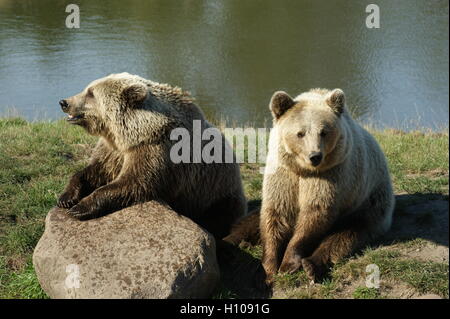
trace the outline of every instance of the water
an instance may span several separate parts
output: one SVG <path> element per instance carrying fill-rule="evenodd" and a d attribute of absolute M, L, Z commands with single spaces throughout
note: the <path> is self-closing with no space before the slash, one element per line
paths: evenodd
<path fill-rule="evenodd" d="M 449 105 L 449 58 L 448 1 L 400 0 L 341 1 L 195 0 L 76 1 L 81 11 L 81 29 L 67 29 L 65 25 L 67 1 L 0 0 L 0 115 L 12 109 L 29 120 L 56 119 L 63 116 L 57 102 L 82 90 L 90 81 L 108 74 L 126 71 L 157 81 L 179 86 L 192 92 L 209 118 L 226 119 L 236 124 L 264 125 L 270 122 L 268 103 L 273 91 L 284 90 L 294 96 L 312 87 L 341 88 L 346 92 L 349 104 L 362 115 L 361 121 L 369 121 L 377 126 L 404 129 L 426 128 L 437 129 L 448 127 Z M 381 29 L 368 29 L 365 24 L 367 4 L 376 2 L 381 11 Z"/>

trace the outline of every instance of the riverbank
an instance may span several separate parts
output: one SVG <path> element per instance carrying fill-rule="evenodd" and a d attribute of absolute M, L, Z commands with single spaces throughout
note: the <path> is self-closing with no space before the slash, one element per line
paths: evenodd
<path fill-rule="evenodd" d="M 392 234 L 381 243 L 335 266 L 329 279 L 322 283 L 310 284 L 302 271 L 293 276 L 279 276 L 274 292 L 274 297 L 285 298 L 410 298 L 432 294 L 448 299 L 448 152 L 449 146 L 448 131 L 437 133 L 403 132 L 395 130 L 373 131 L 387 156 L 397 196 L 396 215 Z M 96 138 L 89 136 L 79 128 L 68 125 L 62 121 L 30 123 L 20 119 L 0 119 L 0 298 L 46 298 L 38 283 L 31 262 L 32 251 L 43 231 L 45 215 L 55 204 L 69 177 L 86 164 Z M 222 269 L 222 284 L 214 297 L 221 298 L 256 297 L 261 296 L 261 292 L 246 285 L 245 279 L 261 253 L 260 246 L 251 249 L 243 248 L 240 253 Z M 259 164 L 240 164 L 247 199 L 253 204 L 260 200 L 262 181 Z M 378 264 L 381 280 L 380 289 L 366 288 L 365 283 L 367 264 Z"/>

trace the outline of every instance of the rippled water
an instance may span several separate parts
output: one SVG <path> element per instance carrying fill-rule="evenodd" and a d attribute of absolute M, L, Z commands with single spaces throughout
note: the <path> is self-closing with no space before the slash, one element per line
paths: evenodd
<path fill-rule="evenodd" d="M 63 116 L 57 102 L 61 98 L 77 93 L 93 80 L 111 73 L 127 71 L 157 81 L 180 86 L 192 92 L 209 118 L 223 118 L 238 123 L 266 124 L 271 119 L 266 105 L 275 90 L 285 90 L 293 96 L 312 87 L 341 88 L 347 93 L 349 104 L 363 114 L 362 119 L 378 125 L 408 129 L 423 127 L 437 129 L 448 126 L 449 103 L 448 1 L 389 0 L 377 1 L 381 11 L 381 29 L 366 29 L 366 5 L 375 1 L 313 1 L 229 0 L 77 1 L 81 11 L 81 28 L 68 30 L 65 26 L 67 1 L 0 0 L 0 115 L 13 108 L 27 119 L 55 119 Z"/>

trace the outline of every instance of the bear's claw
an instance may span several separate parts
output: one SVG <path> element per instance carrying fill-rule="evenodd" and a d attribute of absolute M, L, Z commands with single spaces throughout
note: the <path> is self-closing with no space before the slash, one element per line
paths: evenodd
<path fill-rule="evenodd" d="M 289 257 L 285 256 L 279 268 L 279 272 L 291 274 L 301 270 L 302 266 L 302 264 L 301 260 L 302 260 L 301 256 L 297 254 L 292 254 L 294 255 L 289 255 Z"/>
<path fill-rule="evenodd" d="M 79 219 L 80 220 L 86 220 L 95 217 L 95 213 L 88 207 L 87 206 L 82 204 L 83 203 L 79 203 L 68 210 L 68 214 L 75 218 Z"/>
<path fill-rule="evenodd" d="M 74 200 L 59 200 L 57 204 L 58 207 L 63 208 L 70 208 L 77 204 L 76 203 Z"/>
<path fill-rule="evenodd" d="M 63 208 L 70 208 L 76 205 L 79 201 L 79 199 L 75 196 L 66 192 L 59 197 L 57 204 L 58 207 Z"/>
<path fill-rule="evenodd" d="M 302 264 L 303 268 L 310 279 L 314 282 L 320 280 L 325 276 L 326 272 L 326 266 L 322 264 L 318 263 L 317 263 L 311 258 L 310 257 L 302 259 Z"/>

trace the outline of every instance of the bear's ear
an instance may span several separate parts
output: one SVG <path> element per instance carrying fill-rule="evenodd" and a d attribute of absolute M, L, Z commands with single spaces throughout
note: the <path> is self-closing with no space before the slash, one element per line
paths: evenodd
<path fill-rule="evenodd" d="M 286 92 L 282 91 L 278 91 L 273 94 L 273 95 L 271 99 L 270 104 L 269 106 L 275 119 L 276 119 L 280 118 L 283 114 L 295 104 L 295 102 Z"/>
<path fill-rule="evenodd" d="M 146 98 L 148 94 L 148 90 L 146 85 L 139 83 L 135 83 L 123 89 L 122 94 L 123 98 L 129 103 L 132 104 L 142 102 Z"/>
<path fill-rule="evenodd" d="M 340 89 L 335 89 L 329 93 L 326 99 L 327 104 L 332 108 L 335 113 L 339 115 L 343 113 L 345 105 L 345 96 L 344 92 Z"/>

